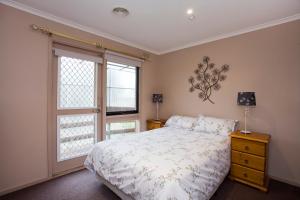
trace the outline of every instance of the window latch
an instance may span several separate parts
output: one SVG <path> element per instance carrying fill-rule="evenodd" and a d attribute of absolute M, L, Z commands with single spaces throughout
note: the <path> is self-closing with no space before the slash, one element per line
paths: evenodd
<path fill-rule="evenodd" d="M 100 109 L 98 108 L 93 111 L 96 113 L 100 113 Z"/>

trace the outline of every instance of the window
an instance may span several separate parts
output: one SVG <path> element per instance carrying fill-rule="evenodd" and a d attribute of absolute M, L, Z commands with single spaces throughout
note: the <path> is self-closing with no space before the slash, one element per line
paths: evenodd
<path fill-rule="evenodd" d="M 112 122 L 106 123 L 106 139 L 110 139 L 119 137 L 124 136 L 129 134 L 133 134 L 139 132 L 139 121 L 137 120 L 132 120 L 128 121 Z"/>
<path fill-rule="evenodd" d="M 114 52 L 106 51 L 105 57 L 107 61 L 106 84 L 106 115 L 109 117 L 106 117 L 106 128 L 105 139 L 111 139 L 122 136 L 137 133 L 140 131 L 139 118 L 139 78 L 140 68 L 142 64 L 143 60 L 138 59 L 128 56 L 124 55 Z M 128 114 L 137 114 L 135 115 L 126 115 Z"/>
<path fill-rule="evenodd" d="M 106 109 L 107 115 L 120 115 L 127 114 L 138 113 L 139 107 L 138 109 L 139 99 L 139 68 L 123 64 L 116 63 L 112 62 L 107 62 L 107 102 Z"/>
<path fill-rule="evenodd" d="M 101 79 L 101 69 L 103 61 L 103 54 L 92 51 L 81 49 L 80 50 L 74 47 L 53 43 L 53 75 L 52 80 L 54 87 L 53 88 L 53 125 L 55 125 L 55 131 L 53 130 L 51 137 L 53 137 L 51 148 L 53 156 L 53 173 L 57 173 L 81 166 L 84 158 L 100 137 L 102 124 L 101 112 L 99 112 L 100 104 L 99 99 L 103 89 L 100 87 Z"/>
<path fill-rule="evenodd" d="M 92 110 L 88 113 L 73 114 L 71 110 L 76 109 L 80 112 L 80 109 L 88 109 L 96 107 L 96 79 L 97 66 L 95 62 L 81 59 L 62 56 L 58 57 L 57 97 L 57 106 L 58 112 L 68 112 L 68 113 L 57 115 L 57 140 L 58 144 L 57 151 L 57 161 L 61 161 L 79 157 L 88 153 L 97 139 L 97 115 L 92 112 Z"/>

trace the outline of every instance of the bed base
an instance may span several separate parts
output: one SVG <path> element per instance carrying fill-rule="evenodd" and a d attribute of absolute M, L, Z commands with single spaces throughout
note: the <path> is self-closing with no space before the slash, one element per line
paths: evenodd
<path fill-rule="evenodd" d="M 95 175 L 99 181 L 109 188 L 112 191 L 119 197 L 123 200 L 135 200 L 132 197 L 126 194 L 115 186 L 113 185 L 101 176 L 96 172 Z M 216 192 L 219 187 L 223 182 L 226 178 L 227 176 L 228 178 L 229 173 L 227 173 L 227 175 L 223 177 L 222 181 L 218 184 L 218 187 L 214 188 L 214 190 L 211 194 L 209 198 L 210 199 Z"/>
<path fill-rule="evenodd" d="M 115 186 L 113 185 L 97 173 L 95 173 L 96 176 L 98 180 L 106 186 L 112 191 L 119 197 L 123 200 L 135 200 L 132 197 L 126 194 Z"/>

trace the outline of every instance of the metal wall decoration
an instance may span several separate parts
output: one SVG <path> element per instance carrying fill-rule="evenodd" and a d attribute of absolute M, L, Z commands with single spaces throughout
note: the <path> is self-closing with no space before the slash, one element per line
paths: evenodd
<path fill-rule="evenodd" d="M 190 85 L 191 83 L 190 92 L 193 92 L 197 90 L 199 91 L 198 96 L 198 97 L 204 101 L 208 100 L 210 102 L 213 104 L 215 103 L 210 99 L 213 91 L 218 91 L 221 87 L 221 86 L 220 82 L 224 81 L 226 79 L 226 75 L 224 75 L 229 69 L 229 65 L 226 64 L 222 65 L 220 69 L 217 68 L 214 63 L 210 62 L 210 58 L 208 56 L 204 56 L 203 59 L 203 63 L 198 63 L 198 68 L 194 70 L 195 76 L 190 76 L 189 81 Z"/>

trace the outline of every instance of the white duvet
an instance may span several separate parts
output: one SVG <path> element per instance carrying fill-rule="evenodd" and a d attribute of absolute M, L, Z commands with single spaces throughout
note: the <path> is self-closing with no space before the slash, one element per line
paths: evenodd
<path fill-rule="evenodd" d="M 230 166 L 230 140 L 229 136 L 221 136 L 214 134 L 201 133 L 167 127 L 136 134 L 130 135 L 97 143 L 86 159 L 85 166 L 89 169 L 97 173 L 126 194 L 131 196 L 135 199 L 154 200 L 183 200 L 190 199 L 205 200 L 210 198 L 228 173 Z"/>

